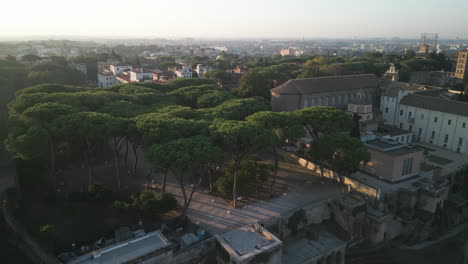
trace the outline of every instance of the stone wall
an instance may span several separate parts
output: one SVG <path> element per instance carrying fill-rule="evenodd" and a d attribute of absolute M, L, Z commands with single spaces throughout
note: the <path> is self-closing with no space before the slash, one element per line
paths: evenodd
<path fill-rule="evenodd" d="M 371 187 L 357 181 L 345 176 L 342 176 L 344 181 L 344 185 L 350 186 L 351 191 L 355 191 L 368 197 L 375 199 L 379 199 L 380 193 L 378 189 Z M 319 174 L 321 173 L 320 166 L 312 162 L 296 156 L 283 150 L 279 150 L 279 153 L 284 156 L 290 156 L 294 160 L 300 165 L 305 168 Z M 323 172 L 323 177 L 339 182 L 340 178 L 339 174 L 324 167 Z"/>

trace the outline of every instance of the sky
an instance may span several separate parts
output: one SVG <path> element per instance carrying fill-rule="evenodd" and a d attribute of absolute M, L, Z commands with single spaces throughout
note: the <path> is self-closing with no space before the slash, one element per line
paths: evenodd
<path fill-rule="evenodd" d="M 422 32 L 439 33 L 441 38 L 468 38 L 468 0 L 280 0 L 129 0 L 7 0 L 1 2 L 0 29 L 0 37 L 57 36 L 68 36 L 134 38 L 138 37 L 153 38 L 179 38 L 183 37 L 204 38 L 361 38 L 386 37 L 418 38 Z"/>

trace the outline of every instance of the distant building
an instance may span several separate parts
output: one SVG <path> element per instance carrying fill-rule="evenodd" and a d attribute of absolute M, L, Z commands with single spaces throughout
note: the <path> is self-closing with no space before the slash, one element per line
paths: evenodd
<path fill-rule="evenodd" d="M 119 83 L 115 76 L 114 76 L 112 72 L 107 72 L 105 71 L 97 74 L 98 80 L 98 87 L 104 88 L 119 84 Z"/>
<path fill-rule="evenodd" d="M 423 45 L 420 45 L 419 53 L 422 54 L 428 54 L 429 52 L 429 45 L 425 44 L 421 44 Z"/>
<path fill-rule="evenodd" d="M 295 54 L 295 50 L 291 48 L 286 48 L 288 49 L 283 49 L 280 51 L 280 55 L 283 56 L 291 56 Z"/>
<path fill-rule="evenodd" d="M 111 71 L 112 71 L 114 75 L 118 75 L 123 72 L 131 71 L 132 70 L 132 66 L 127 64 L 119 63 L 117 64 L 111 64 L 109 67 Z"/>
<path fill-rule="evenodd" d="M 175 71 L 175 72 L 177 76 L 177 78 L 191 78 L 193 77 L 192 70 L 189 68 L 184 66 L 182 69 Z"/>
<path fill-rule="evenodd" d="M 242 66 L 240 66 L 236 67 L 233 71 L 235 73 L 240 74 L 245 73 L 248 69 L 246 67 Z"/>
<path fill-rule="evenodd" d="M 293 79 L 275 88 L 271 89 L 271 105 L 273 111 L 293 111 L 304 108 L 315 106 L 332 106 L 346 109 L 349 103 L 355 100 L 369 100 L 373 103 L 376 99 L 377 91 L 382 80 L 372 74 L 364 74 L 362 75 L 336 76 L 299 79 Z"/>
<path fill-rule="evenodd" d="M 384 77 L 385 79 L 390 80 L 396 82 L 399 80 L 399 73 L 397 69 L 396 68 L 395 64 L 391 63 L 390 66 L 390 68 L 385 72 Z"/>
<path fill-rule="evenodd" d="M 460 51 L 458 55 L 457 64 L 455 72 L 455 78 L 465 83 L 468 83 L 468 50 L 464 50 L 466 51 Z"/>
<path fill-rule="evenodd" d="M 152 81 L 153 79 L 153 72 L 142 68 L 138 68 L 130 71 L 130 81 L 133 82 L 139 82 Z"/>
<path fill-rule="evenodd" d="M 204 64 L 198 64 L 195 71 L 197 72 L 199 78 L 204 78 L 206 73 L 207 72 L 213 69 L 211 68 L 213 67 L 202 65 Z"/>

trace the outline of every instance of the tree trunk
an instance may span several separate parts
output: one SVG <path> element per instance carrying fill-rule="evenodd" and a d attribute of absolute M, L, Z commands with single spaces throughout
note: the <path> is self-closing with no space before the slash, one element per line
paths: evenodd
<path fill-rule="evenodd" d="M 116 171 L 117 187 L 120 191 L 121 186 L 120 171 L 119 157 L 118 148 L 120 142 L 120 138 L 118 141 L 115 136 L 114 138 L 113 136 L 114 147 L 113 145 L 113 150 L 114 158 L 116 165 Z"/>
<path fill-rule="evenodd" d="M 277 174 L 279 169 L 279 155 L 277 151 L 276 146 L 274 150 L 275 163 L 274 168 L 274 172 L 271 186 L 270 191 L 270 195 L 273 195 L 274 186 L 276 181 Z"/>
<path fill-rule="evenodd" d="M 125 169 L 128 170 L 128 156 L 129 146 L 129 142 L 128 137 L 125 137 L 126 141 L 125 150 L 125 159 L 124 163 L 125 165 Z"/>
<path fill-rule="evenodd" d="M 55 189 L 57 188 L 56 165 L 56 160 L 55 143 L 54 141 L 50 136 L 49 141 L 50 160 L 50 169 L 49 174 L 51 179 L 53 180 Z"/>
<path fill-rule="evenodd" d="M 185 219 L 187 213 L 188 205 L 187 200 L 188 202 L 187 195 L 185 190 L 185 186 L 183 180 L 183 173 L 179 173 L 181 174 L 178 174 L 179 181 L 179 185 L 181 189 L 183 196 L 184 203 L 182 209 L 182 218 Z"/>
<path fill-rule="evenodd" d="M 236 158 L 234 160 L 234 173 L 233 190 L 233 208 L 236 208 L 237 206 L 237 181 L 240 162 L 241 161 Z"/>
<path fill-rule="evenodd" d="M 92 166 L 90 159 L 91 146 L 90 145 L 89 139 L 86 137 L 85 136 L 85 140 L 87 148 L 87 149 L 85 153 L 85 161 L 87 165 L 88 169 L 88 177 L 89 175 L 88 188 L 89 186 L 89 185 L 93 184 L 94 180 L 94 174 Z"/>
<path fill-rule="evenodd" d="M 146 185 L 146 190 L 150 189 L 149 188 L 149 184 L 150 178 L 152 174 L 153 170 L 153 168 L 151 165 L 149 173 L 147 174 Z"/>
<path fill-rule="evenodd" d="M 162 192 L 165 192 L 166 188 L 166 184 L 168 171 L 167 169 L 164 173 L 162 181 Z"/>
<path fill-rule="evenodd" d="M 213 164 L 211 162 L 208 167 L 207 174 L 208 174 L 209 188 L 209 192 L 213 192 L 213 190 L 212 177 L 211 177 L 213 172 L 212 168 Z"/>
<path fill-rule="evenodd" d="M 132 143 L 132 147 L 134 155 L 135 160 L 134 162 L 133 173 L 135 176 L 137 172 L 138 160 L 138 155 L 137 150 L 138 146 L 134 143 Z"/>

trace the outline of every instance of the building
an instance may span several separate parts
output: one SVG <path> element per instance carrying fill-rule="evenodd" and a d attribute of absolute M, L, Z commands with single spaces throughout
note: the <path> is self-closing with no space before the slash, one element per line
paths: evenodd
<path fill-rule="evenodd" d="M 184 66 L 182 69 L 175 71 L 177 78 L 191 78 L 193 77 L 192 72 L 193 71 L 189 68 Z"/>
<path fill-rule="evenodd" d="M 414 133 L 416 140 L 442 147 L 460 153 L 468 153 L 468 103 L 454 100 L 449 96 L 453 96 L 446 89 L 437 89 L 415 92 L 400 90 L 397 93 L 393 92 L 384 93 L 381 99 L 382 122 Z"/>
<path fill-rule="evenodd" d="M 420 165 L 424 159 L 423 151 L 420 149 L 409 147 L 408 145 L 386 140 L 372 140 L 365 143 L 371 155 L 371 160 L 365 167 L 365 171 L 375 176 L 380 179 L 390 182 L 397 182 L 414 176 L 419 175 L 421 166 Z"/>
<path fill-rule="evenodd" d="M 112 264 L 135 263 L 148 263 L 148 264 L 164 262 L 169 263 L 172 258 L 173 253 L 171 249 L 172 245 L 166 237 L 159 231 L 148 233 L 133 237 L 129 239 L 92 252 L 78 257 L 66 263 L 69 264 Z"/>
<path fill-rule="evenodd" d="M 115 64 L 111 64 L 109 67 L 112 72 L 115 76 L 121 74 L 119 73 L 130 71 L 132 70 L 132 66 L 127 64 L 119 63 Z"/>
<path fill-rule="evenodd" d="M 390 80 L 396 82 L 399 80 L 399 73 L 396 67 L 392 62 L 390 65 L 390 68 L 386 71 L 384 75 L 384 79 Z"/>
<path fill-rule="evenodd" d="M 113 74 L 112 72 L 105 71 L 97 74 L 98 80 L 98 87 L 103 88 L 104 88 L 119 84 L 119 82 Z"/>
<path fill-rule="evenodd" d="M 460 51 L 458 55 L 457 64 L 455 72 L 455 78 L 462 82 L 467 83 L 468 81 L 468 50 L 464 50 L 466 51 Z"/>
<path fill-rule="evenodd" d="M 198 64 L 195 71 L 196 71 L 199 78 L 204 78 L 206 73 L 207 72 L 213 69 L 211 68 L 213 67 L 202 65 L 204 64 Z"/>
<path fill-rule="evenodd" d="M 261 262 L 265 264 L 282 264 L 282 242 L 263 227 L 258 224 L 252 224 L 216 236 L 217 241 L 219 242 L 217 258 L 217 263 L 224 264 L 240 264 L 255 263 L 254 259 L 259 256 L 268 256 L 267 260 Z"/>
<path fill-rule="evenodd" d="M 271 105 L 273 111 L 294 111 L 298 109 L 315 106 L 332 106 L 346 109 L 349 103 L 355 100 L 370 100 L 372 103 L 376 101 L 379 85 L 383 81 L 373 74 L 364 74 L 362 75 L 336 76 L 299 79 L 293 79 L 275 88 L 271 89 Z"/>
<path fill-rule="evenodd" d="M 282 49 L 280 52 L 280 55 L 283 56 L 290 56 L 295 55 L 295 50 L 292 48 L 290 47 L 286 49 Z"/>
<path fill-rule="evenodd" d="M 371 102 L 365 103 L 367 102 L 353 102 L 349 104 L 348 105 L 347 112 L 352 116 L 356 115 L 355 114 L 359 116 L 359 119 L 360 131 L 366 133 L 374 131 L 376 131 L 378 127 L 378 123 L 374 118 L 373 107 Z"/>
<path fill-rule="evenodd" d="M 139 82 L 152 81 L 153 79 L 153 72 L 142 68 L 138 68 L 130 71 L 130 81 L 133 82 Z"/>

